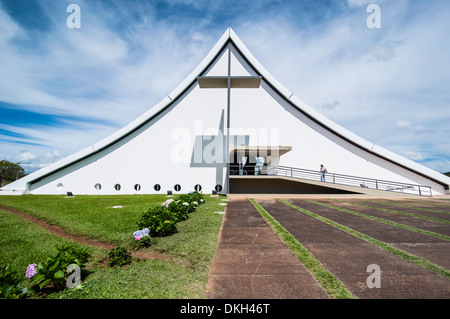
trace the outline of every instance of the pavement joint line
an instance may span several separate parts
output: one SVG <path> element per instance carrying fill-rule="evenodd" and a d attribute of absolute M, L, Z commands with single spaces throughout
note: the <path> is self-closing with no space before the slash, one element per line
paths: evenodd
<path fill-rule="evenodd" d="M 387 252 L 400 257 L 406 260 L 414 263 L 422 267 L 445 277 L 450 278 L 450 270 L 447 269 L 433 263 L 428 260 L 414 255 L 400 249 L 394 247 L 386 243 L 352 229 L 348 227 L 338 223 L 332 221 L 324 217 L 318 215 L 305 209 L 299 207 L 290 203 L 277 198 L 276 200 L 284 204 L 310 216 L 315 218 L 349 234 L 365 241 L 371 244 L 379 247 Z"/>
<path fill-rule="evenodd" d="M 255 207 L 263 218 L 278 236 L 282 239 L 285 244 L 294 254 L 297 258 L 311 273 L 327 293 L 332 299 L 357 299 L 357 297 L 347 289 L 343 283 L 331 272 L 327 270 L 317 258 L 305 247 L 288 231 L 258 203 L 253 198 L 249 198 L 250 201 Z"/>
<path fill-rule="evenodd" d="M 343 208 L 311 200 L 305 199 L 301 199 L 303 200 L 337 210 L 358 216 L 384 223 L 404 229 L 410 230 L 416 232 L 426 235 L 428 235 L 436 238 L 445 240 L 450 241 L 450 236 L 445 235 L 409 226 L 392 221 L 377 217 L 357 212 Z M 375 207 L 360 205 L 362 206 L 372 208 L 377 208 Z M 383 209 L 381 210 L 390 212 L 392 211 Z M 416 215 L 411 217 L 417 217 Z M 430 219 L 429 217 L 424 219 Z M 438 220 L 433 220 L 434 221 L 440 221 Z M 449 223 L 448 221 L 445 222 Z"/>

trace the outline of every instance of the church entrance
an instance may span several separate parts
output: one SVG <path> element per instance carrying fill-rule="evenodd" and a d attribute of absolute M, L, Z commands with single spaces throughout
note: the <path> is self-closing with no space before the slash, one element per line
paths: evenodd
<path fill-rule="evenodd" d="M 230 154 L 230 175 L 251 176 L 267 175 L 270 174 L 270 169 L 279 165 L 280 156 L 286 153 L 293 148 L 289 146 L 234 146 Z"/>

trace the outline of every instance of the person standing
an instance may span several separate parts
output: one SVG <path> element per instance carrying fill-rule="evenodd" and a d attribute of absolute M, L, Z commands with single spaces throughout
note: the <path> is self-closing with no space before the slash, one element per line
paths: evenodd
<path fill-rule="evenodd" d="M 327 172 L 327 171 L 323 164 L 322 165 L 321 163 L 319 172 L 321 175 L 320 180 L 324 182 L 325 182 L 325 175 Z"/>

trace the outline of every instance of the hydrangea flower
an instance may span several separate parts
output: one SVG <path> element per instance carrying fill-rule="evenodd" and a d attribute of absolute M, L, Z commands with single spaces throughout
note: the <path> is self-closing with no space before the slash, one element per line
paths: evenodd
<path fill-rule="evenodd" d="M 198 202 L 197 201 L 193 201 L 193 205 L 197 206 L 198 204 Z"/>
<path fill-rule="evenodd" d="M 144 229 L 136 231 L 133 234 L 133 238 L 134 236 L 135 240 L 140 240 L 142 237 L 146 237 L 150 235 L 150 230 L 148 228 L 144 228 Z M 136 238 L 140 237 L 139 238 L 139 239 Z"/>
<path fill-rule="evenodd" d="M 168 206 L 175 200 L 173 199 L 170 199 L 166 200 L 164 203 L 163 202 L 161 206 L 163 206 L 167 208 L 168 208 Z"/>
<path fill-rule="evenodd" d="M 30 278 L 30 279 L 36 275 L 37 273 L 37 268 L 36 270 L 37 264 L 33 263 L 33 264 L 28 265 L 26 272 L 26 277 Z"/>
<path fill-rule="evenodd" d="M 137 241 L 141 239 L 141 236 L 136 236 L 135 239 Z"/>
<path fill-rule="evenodd" d="M 189 203 L 185 202 L 183 202 L 182 205 L 185 206 L 189 206 Z"/>

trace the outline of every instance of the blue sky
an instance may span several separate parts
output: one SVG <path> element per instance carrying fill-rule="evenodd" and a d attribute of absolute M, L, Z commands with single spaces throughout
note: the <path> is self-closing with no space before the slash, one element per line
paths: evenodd
<path fill-rule="evenodd" d="M 0 158 L 21 163 L 29 173 L 101 140 L 132 121 L 158 102 L 180 83 L 204 57 L 228 27 L 232 28 L 266 69 L 297 96 L 340 125 L 374 143 L 441 172 L 450 171 L 450 70 L 449 55 L 450 1 L 388 0 L 294 0 L 158 0 L 139 1 L 91 0 L 0 0 Z M 381 9 L 381 28 L 368 28 L 366 21 L 370 14 L 366 10 L 370 3 L 376 3 Z M 66 10 L 71 3 L 81 7 L 81 28 L 68 29 L 66 21 L 70 14 Z"/>

